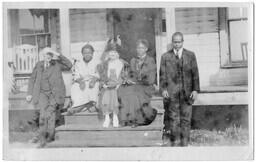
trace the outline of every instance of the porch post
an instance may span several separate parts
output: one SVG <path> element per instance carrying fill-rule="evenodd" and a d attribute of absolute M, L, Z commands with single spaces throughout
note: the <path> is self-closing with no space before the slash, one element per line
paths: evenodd
<path fill-rule="evenodd" d="M 70 32 L 69 28 L 70 30 L 69 17 L 69 9 L 67 8 L 62 8 L 58 11 L 60 12 L 59 16 L 60 14 L 60 39 L 61 49 L 61 53 L 65 56 L 69 58 L 71 57 L 70 50 Z"/>
<path fill-rule="evenodd" d="M 156 37 L 155 35 L 156 43 L 156 55 L 157 73 L 157 84 L 159 88 L 160 77 L 159 74 L 160 67 L 160 63 L 162 54 L 169 50 L 171 47 L 171 42 L 172 42 L 171 38 L 172 34 L 176 31 L 175 20 L 175 8 L 164 8 L 166 9 L 162 9 L 156 14 L 158 15 L 156 19 L 155 27 L 155 31 Z M 166 22 L 166 34 L 165 36 L 163 32 L 162 34 L 162 13 L 164 18 L 165 16 Z M 165 37 L 166 37 L 166 41 L 161 40 Z M 164 12 L 165 10 L 165 15 L 163 14 Z M 165 47 L 164 49 L 162 48 Z"/>
<path fill-rule="evenodd" d="M 155 40 L 156 56 L 157 73 L 157 84 L 159 88 L 159 74 L 160 64 L 161 56 L 165 50 L 166 49 L 162 49 L 162 15 L 163 9 L 157 9 L 155 21 L 154 25 L 155 29 Z"/>
<path fill-rule="evenodd" d="M 176 32 L 175 14 L 175 8 L 165 8 L 166 24 L 166 31 L 167 41 L 167 45 L 166 47 L 168 51 L 171 47 L 171 41 L 172 43 L 171 37 L 174 32 Z"/>
<path fill-rule="evenodd" d="M 71 54 L 70 47 L 71 44 L 70 39 L 70 31 L 69 14 L 69 8 L 61 8 L 60 10 L 59 8 L 60 24 L 60 39 L 61 49 L 61 53 L 69 59 L 71 59 Z M 66 87 L 66 96 L 70 96 L 70 92 L 72 80 L 72 77 L 70 72 L 64 72 L 63 75 L 64 82 Z M 73 60 L 69 60 L 71 61 Z"/>

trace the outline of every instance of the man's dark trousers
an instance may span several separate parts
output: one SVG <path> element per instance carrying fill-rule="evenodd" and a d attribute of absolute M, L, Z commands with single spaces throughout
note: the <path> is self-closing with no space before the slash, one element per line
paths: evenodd
<path fill-rule="evenodd" d="M 40 110 L 39 125 L 39 134 L 40 140 L 42 143 L 47 142 L 54 140 L 55 127 L 56 113 L 56 109 L 58 105 L 55 100 L 50 91 L 46 92 L 41 92 L 39 98 L 38 106 Z"/>
<path fill-rule="evenodd" d="M 183 98 L 183 96 L 181 92 L 179 95 L 181 97 L 177 99 L 173 98 L 170 98 L 170 101 L 164 101 L 166 102 L 164 106 L 165 111 L 164 116 L 164 125 L 165 125 L 164 129 L 164 133 L 163 135 L 165 139 L 167 137 L 170 141 L 172 146 L 187 146 L 189 141 L 190 133 L 191 122 L 192 110 L 192 105 L 188 104 Z"/>
<path fill-rule="evenodd" d="M 192 105 L 193 101 L 190 97 L 192 91 L 199 91 L 199 78 L 197 65 L 196 60 L 194 53 L 184 49 L 181 58 L 180 58 L 174 54 L 173 50 L 169 51 L 163 55 L 161 59 L 160 74 L 160 82 L 161 90 L 167 90 L 169 97 L 164 99 L 164 107 L 165 111 L 164 116 L 164 127 L 163 138 L 164 142 L 169 141 L 171 146 L 187 146 L 189 141 L 190 129 L 191 125 L 192 109 Z"/>

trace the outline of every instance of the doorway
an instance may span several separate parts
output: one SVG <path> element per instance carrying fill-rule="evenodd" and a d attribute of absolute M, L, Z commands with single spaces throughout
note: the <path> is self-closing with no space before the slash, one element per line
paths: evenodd
<path fill-rule="evenodd" d="M 154 25 L 157 12 L 157 9 L 145 8 L 126 8 L 122 9 L 112 9 L 107 12 L 112 15 L 112 28 L 113 26 L 112 32 L 115 39 L 117 35 L 120 35 L 120 40 L 121 38 L 123 51 L 120 55 L 121 58 L 129 62 L 130 62 L 131 58 L 136 57 L 136 41 L 139 39 L 144 39 L 148 40 L 149 44 L 149 48 L 148 55 L 151 56 L 156 59 L 155 40 L 155 29 Z"/>

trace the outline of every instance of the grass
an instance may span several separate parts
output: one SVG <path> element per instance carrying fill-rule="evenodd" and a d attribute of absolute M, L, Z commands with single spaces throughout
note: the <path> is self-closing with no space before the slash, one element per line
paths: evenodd
<path fill-rule="evenodd" d="M 241 146 L 248 145 L 249 143 L 249 133 L 247 129 L 243 129 L 242 127 L 238 127 L 234 126 L 232 127 L 226 128 L 225 131 L 219 131 L 215 130 L 211 131 L 207 130 L 191 130 L 190 141 L 190 145 L 193 146 Z"/>

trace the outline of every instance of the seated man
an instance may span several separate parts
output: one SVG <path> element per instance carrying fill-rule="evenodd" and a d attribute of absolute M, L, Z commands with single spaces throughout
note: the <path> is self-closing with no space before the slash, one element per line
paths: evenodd
<path fill-rule="evenodd" d="M 87 45 L 83 46 L 81 51 L 83 58 L 82 60 L 76 60 L 73 66 L 73 83 L 71 87 L 71 94 L 72 106 L 73 107 L 68 110 L 68 115 L 82 111 L 83 111 L 84 108 L 87 108 L 95 106 L 98 102 L 99 85 L 98 78 L 99 80 L 99 75 L 97 71 L 97 67 L 98 63 L 93 58 L 94 48 L 89 44 L 85 44 Z"/>

